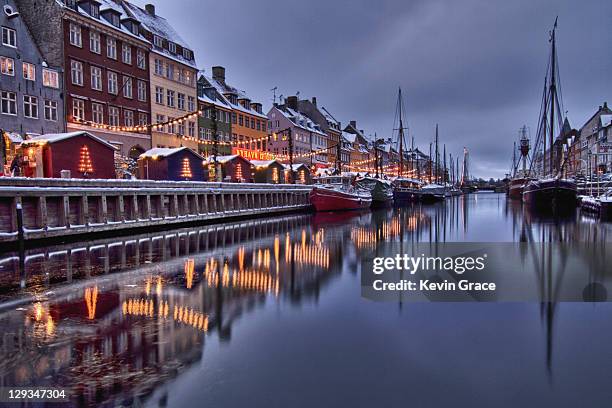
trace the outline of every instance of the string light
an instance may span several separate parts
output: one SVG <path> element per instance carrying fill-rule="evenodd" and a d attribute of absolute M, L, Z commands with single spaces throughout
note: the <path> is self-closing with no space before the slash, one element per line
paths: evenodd
<path fill-rule="evenodd" d="M 81 148 L 80 153 L 80 157 L 78 169 L 80 173 L 82 173 L 85 175 L 89 173 L 93 173 L 93 168 L 91 159 L 88 147 L 84 144 Z"/>
<path fill-rule="evenodd" d="M 182 162 L 182 168 L 180 173 L 180 177 L 188 179 L 192 178 L 192 173 L 189 158 L 185 157 Z"/>

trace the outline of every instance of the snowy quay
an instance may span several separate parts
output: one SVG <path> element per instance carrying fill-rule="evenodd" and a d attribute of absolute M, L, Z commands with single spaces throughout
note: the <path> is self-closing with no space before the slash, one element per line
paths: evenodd
<path fill-rule="evenodd" d="M 312 187 L 304 185 L 281 185 L 245 183 L 178 182 L 130 180 L 101 180 L 6 178 L 0 180 L 0 243 L 13 243 L 99 233 L 109 233 L 146 228 L 160 228 L 210 222 L 219 222 L 233 219 L 306 210 L 310 210 L 309 193 Z"/>

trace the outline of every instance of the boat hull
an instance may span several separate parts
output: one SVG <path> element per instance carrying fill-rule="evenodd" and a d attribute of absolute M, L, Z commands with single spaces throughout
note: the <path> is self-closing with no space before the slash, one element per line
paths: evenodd
<path fill-rule="evenodd" d="M 401 188 L 396 188 L 393 192 L 393 199 L 397 202 L 412 202 L 419 201 L 421 195 L 419 189 Z"/>
<path fill-rule="evenodd" d="M 368 178 L 358 181 L 357 180 L 357 185 L 371 192 L 372 200 L 372 206 L 385 206 L 391 203 L 393 199 L 393 190 L 391 185 L 379 180 Z"/>
<path fill-rule="evenodd" d="M 310 194 L 310 201 L 316 211 L 335 211 L 358 210 L 366 209 L 370 207 L 372 203 L 372 199 L 358 194 L 354 194 L 346 192 L 318 187 L 314 187 Z"/>
<path fill-rule="evenodd" d="M 605 220 L 611 220 L 612 218 L 612 201 L 601 201 L 600 204 L 600 208 L 599 212 L 600 218 L 604 219 Z"/>
<path fill-rule="evenodd" d="M 575 209 L 577 202 L 577 191 L 576 184 L 569 180 L 555 179 L 549 180 L 541 180 L 530 182 L 524 187 L 522 196 L 524 203 L 533 207 L 551 209 Z"/>

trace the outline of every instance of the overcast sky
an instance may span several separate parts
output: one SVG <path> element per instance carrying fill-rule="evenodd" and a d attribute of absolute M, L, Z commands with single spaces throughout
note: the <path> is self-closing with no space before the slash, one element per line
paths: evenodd
<path fill-rule="evenodd" d="M 461 0 L 225 0 L 221 1 L 181 0 L 155 2 L 158 14 L 167 18 L 194 50 L 199 66 L 209 74 L 213 65 L 225 65 L 228 82 L 262 102 L 266 111 L 272 104 L 272 87 L 278 87 L 277 95 L 295 95 L 299 90 L 301 98 L 317 97 L 319 105 L 327 108 L 343 125 L 354 119 L 367 134 L 391 136 L 398 86 L 403 90 L 410 134 L 424 151 L 428 151 L 437 122 L 440 127 L 440 138 L 454 155 L 461 153 L 464 145 L 470 150 L 471 169 L 474 176 L 501 177 L 509 170 L 513 144 L 523 123 L 530 127 L 534 136 L 549 47 L 548 34 L 558 14 L 559 24 L 557 34 L 561 84 L 565 109 L 573 127 L 580 128 L 604 101 L 612 102 L 612 0 L 573 1 L 565 0 Z M 142 7 L 147 0 L 133 0 Z"/>

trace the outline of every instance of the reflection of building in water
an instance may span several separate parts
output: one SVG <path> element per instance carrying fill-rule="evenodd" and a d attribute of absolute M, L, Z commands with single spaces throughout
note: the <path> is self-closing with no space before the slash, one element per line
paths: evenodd
<path fill-rule="evenodd" d="M 342 239 L 328 243 L 325 228 L 311 228 L 308 215 L 223 225 L 156 235 L 148 234 L 123 239 L 94 241 L 83 247 L 60 246 L 27 252 L 24 269 L 16 273 L 24 276 L 26 287 L 35 294 L 53 290 L 56 295 L 52 301 L 36 303 L 24 310 L 14 310 L 0 316 L 5 333 L 0 340 L 0 357 L 4 363 L 2 383 L 22 386 L 47 384 L 69 387 L 85 405 L 107 401 L 114 404 L 177 374 L 179 369 L 201 359 L 205 335 L 216 333 L 223 340 L 230 340 L 232 323 L 265 301 L 268 295 L 279 300 L 286 297 L 294 303 L 306 298 L 317 298 L 321 286 L 340 270 Z M 3 259 L 4 266 L 17 264 L 12 254 Z M 132 272 L 125 274 L 112 273 L 127 270 Z M 71 285 L 54 285 L 69 281 Z"/>

